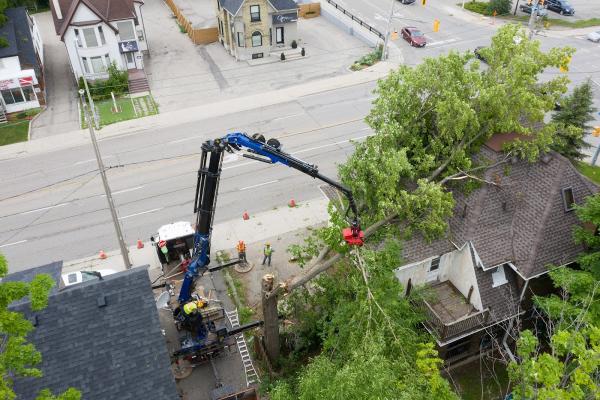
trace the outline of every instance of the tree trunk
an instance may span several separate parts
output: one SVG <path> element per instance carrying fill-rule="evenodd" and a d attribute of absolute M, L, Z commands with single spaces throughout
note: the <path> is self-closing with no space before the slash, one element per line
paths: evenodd
<path fill-rule="evenodd" d="M 267 296 L 273 290 L 274 284 L 274 276 L 270 274 L 265 274 L 262 279 L 262 307 L 264 323 L 263 330 L 265 349 L 271 363 L 275 363 L 279 357 L 280 353 L 279 329 L 278 312 L 277 310 L 278 296 Z"/>

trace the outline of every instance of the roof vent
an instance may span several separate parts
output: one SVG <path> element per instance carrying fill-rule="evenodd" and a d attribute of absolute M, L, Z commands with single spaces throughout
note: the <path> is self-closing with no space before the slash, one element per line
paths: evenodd
<path fill-rule="evenodd" d="M 574 196 L 573 189 L 570 187 L 566 187 L 568 188 L 563 188 L 562 191 L 563 204 L 565 212 L 571 211 L 575 209 L 575 204 L 576 204 Z"/>
<path fill-rule="evenodd" d="M 542 155 L 541 160 L 544 164 L 548 164 L 552 159 L 552 155 L 550 153 L 546 153 Z"/>
<path fill-rule="evenodd" d="M 37 327 L 39 325 L 39 321 L 38 316 L 36 313 L 29 318 L 29 320 L 34 327 Z"/>
<path fill-rule="evenodd" d="M 467 214 L 467 210 L 468 206 L 469 205 L 465 204 L 463 210 L 462 214 L 462 218 L 466 218 Z"/>
<path fill-rule="evenodd" d="M 107 304 L 106 300 L 106 296 L 104 295 L 100 295 L 97 299 L 97 304 L 99 308 L 105 307 Z"/>

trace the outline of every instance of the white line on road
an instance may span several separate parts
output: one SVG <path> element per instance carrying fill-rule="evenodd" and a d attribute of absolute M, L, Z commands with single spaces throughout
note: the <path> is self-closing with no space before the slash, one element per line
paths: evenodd
<path fill-rule="evenodd" d="M 22 241 L 12 242 L 14 243 L 9 243 L 1 245 L 0 244 L 0 248 L 6 247 L 19 244 L 27 242 L 27 240 L 20 240 Z"/>
<path fill-rule="evenodd" d="M 192 136 L 194 137 L 189 137 L 176 140 L 170 141 L 166 143 L 167 145 L 176 144 L 188 141 L 197 139 L 201 139 L 201 137 L 199 136 Z"/>
<path fill-rule="evenodd" d="M 137 190 L 144 188 L 144 185 L 143 185 L 135 187 L 126 189 L 125 189 L 113 192 L 112 193 L 113 195 L 125 193 Z M 107 195 L 103 195 L 104 198 Z"/>
<path fill-rule="evenodd" d="M 285 119 L 294 117 L 298 116 L 305 115 L 305 113 L 296 113 L 298 114 L 287 115 L 289 116 L 278 117 L 271 120 L 271 122 L 272 122 Z"/>
<path fill-rule="evenodd" d="M 297 151 L 292 154 L 295 154 L 293 155 L 320 149 L 328 147 L 335 146 L 341 144 L 349 143 L 350 141 L 354 141 L 362 139 L 373 135 L 365 135 L 358 137 L 349 139 L 320 146 L 310 148 Z M 369 129 L 371 128 L 365 128 L 366 129 L 364 130 Z"/>
<path fill-rule="evenodd" d="M 92 158 L 94 159 L 90 159 L 77 162 L 72 165 L 79 165 L 92 162 L 96 162 L 97 161 L 96 158 Z M 114 158 L 114 156 L 112 155 L 108 155 L 104 157 L 101 158 L 104 160 L 108 159 L 109 158 Z"/>
<path fill-rule="evenodd" d="M 222 170 L 226 170 L 230 169 L 237 168 L 254 164 L 255 163 L 259 161 L 250 161 L 252 162 L 247 162 L 240 164 L 235 165 L 222 168 Z"/>
<path fill-rule="evenodd" d="M 273 180 L 271 181 L 270 181 L 262 183 L 249 186 L 242 188 L 238 189 L 241 191 L 245 190 L 262 186 L 278 182 L 280 180 Z"/>
<path fill-rule="evenodd" d="M 20 215 L 24 215 L 36 212 L 43 211 L 54 208 L 62 207 L 67 205 L 71 203 L 69 202 L 65 203 L 62 203 L 55 205 L 44 207 L 37 209 L 27 211 L 17 214 Z"/>
<path fill-rule="evenodd" d="M 427 42 L 427 47 L 429 47 L 446 44 L 452 43 L 458 41 L 458 38 L 454 38 L 446 40 L 445 40 L 428 43 Z"/>
<path fill-rule="evenodd" d="M 158 208 L 157 208 L 150 210 L 149 210 L 142 212 L 131 214 L 126 216 L 120 217 L 118 218 L 121 220 L 137 216 L 145 214 L 151 213 L 162 210 L 164 208 L 162 207 Z"/>

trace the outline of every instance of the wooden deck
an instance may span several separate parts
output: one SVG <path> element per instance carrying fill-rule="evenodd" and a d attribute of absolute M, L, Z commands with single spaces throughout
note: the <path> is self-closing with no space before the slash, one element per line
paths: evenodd
<path fill-rule="evenodd" d="M 477 311 L 467 300 L 454 286 L 450 281 L 445 281 L 432 286 L 432 290 L 435 297 L 429 303 L 431 307 L 444 324 L 448 324 Z"/>

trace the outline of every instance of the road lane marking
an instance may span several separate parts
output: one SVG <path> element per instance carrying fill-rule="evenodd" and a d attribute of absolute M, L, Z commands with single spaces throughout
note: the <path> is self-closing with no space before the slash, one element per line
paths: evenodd
<path fill-rule="evenodd" d="M 458 41 L 458 39 L 457 38 L 454 38 L 446 40 L 431 42 L 426 44 L 427 48 L 428 47 L 447 44 L 452 43 Z"/>
<path fill-rule="evenodd" d="M 91 159 L 90 159 L 77 162 L 72 165 L 79 165 L 92 162 L 96 162 L 98 160 L 95 158 Z M 113 155 L 109 155 L 101 158 L 104 160 L 105 160 L 109 158 L 114 158 L 114 156 Z"/>
<path fill-rule="evenodd" d="M 176 140 L 170 141 L 165 144 L 169 145 L 176 144 L 188 141 L 197 139 L 201 139 L 201 137 L 197 136 L 192 136 L 194 137 L 189 137 Z"/>
<path fill-rule="evenodd" d="M 62 207 L 67 205 L 71 203 L 69 202 L 65 203 L 62 203 L 55 205 L 44 207 L 36 209 L 23 212 L 22 212 L 17 215 L 26 215 L 31 213 L 43 211 L 48 210 L 54 208 Z"/>
<path fill-rule="evenodd" d="M 238 160 L 239 158 L 240 157 L 236 154 L 228 154 L 224 156 L 223 163 L 224 164 L 230 163 Z"/>
<path fill-rule="evenodd" d="M 144 185 L 143 185 L 135 187 L 126 189 L 125 189 L 113 192 L 112 194 L 114 195 L 119 194 L 130 192 L 144 188 Z M 101 195 L 104 197 L 107 195 Z"/>
<path fill-rule="evenodd" d="M 358 137 L 349 139 L 324 145 L 310 148 L 297 151 L 291 154 L 298 154 L 311 151 L 333 146 L 335 146 L 341 144 L 349 143 L 350 141 L 354 141 L 362 139 L 373 135 L 366 135 Z M 371 128 L 366 128 L 363 130 L 369 129 Z"/>
<path fill-rule="evenodd" d="M 7 243 L 7 244 L 0 245 L 0 248 L 11 246 L 27 242 L 27 240 L 23 240 L 15 242 L 11 243 Z"/>
<path fill-rule="evenodd" d="M 121 217 L 118 218 L 121 220 L 126 219 L 137 216 L 145 214 L 151 213 L 162 210 L 164 208 L 162 207 L 158 208 L 156 208 L 154 209 L 141 212 L 128 215 Z"/>
<path fill-rule="evenodd" d="M 250 161 L 252 162 L 247 162 L 239 164 L 226 167 L 222 168 L 222 170 L 226 170 L 230 169 L 237 168 L 254 164 L 255 163 L 259 161 Z"/>
<path fill-rule="evenodd" d="M 275 118 L 270 121 L 272 122 L 281 120 L 298 116 L 305 115 L 305 113 L 303 112 L 301 113 L 299 113 L 286 116 L 280 117 Z"/>
<path fill-rule="evenodd" d="M 242 188 L 239 189 L 239 191 L 241 191 L 258 187 L 274 183 L 278 182 L 280 180 L 274 180 L 270 181 L 262 183 L 249 186 Z"/>

